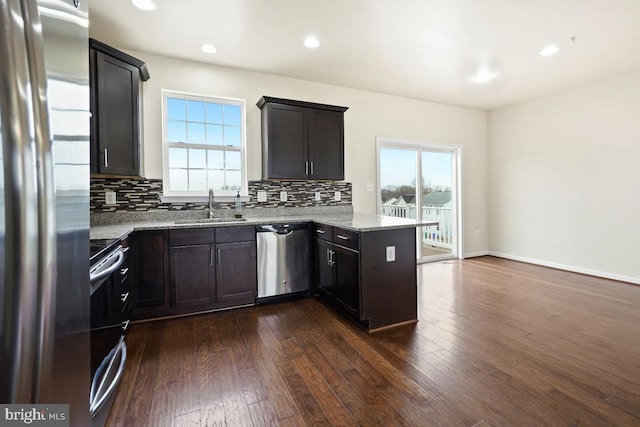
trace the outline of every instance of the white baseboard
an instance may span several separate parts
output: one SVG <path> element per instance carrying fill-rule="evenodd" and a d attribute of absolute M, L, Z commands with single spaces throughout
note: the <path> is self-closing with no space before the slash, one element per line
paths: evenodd
<path fill-rule="evenodd" d="M 463 259 L 476 257 L 489 255 L 490 254 L 489 251 L 480 251 L 476 252 L 466 253 L 463 255 Z"/>
<path fill-rule="evenodd" d="M 578 273 L 598 277 L 640 285 L 640 278 L 621 275 L 578 267 L 541 260 L 523 257 L 504 253 L 489 251 L 485 254 L 502 258 L 538 265 Z"/>

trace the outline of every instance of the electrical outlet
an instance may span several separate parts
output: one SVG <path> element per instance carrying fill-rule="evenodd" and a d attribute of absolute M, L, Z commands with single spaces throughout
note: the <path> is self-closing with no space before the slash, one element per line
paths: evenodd
<path fill-rule="evenodd" d="M 366 190 L 367 188 L 367 192 L 372 192 L 374 191 L 374 187 L 373 183 L 367 183 Z"/>
<path fill-rule="evenodd" d="M 394 262 L 395 260 L 395 246 L 387 246 L 386 249 L 386 261 L 389 262 Z"/>
<path fill-rule="evenodd" d="M 287 192 L 285 191 L 281 191 L 280 194 L 280 201 L 282 202 L 286 202 L 288 200 L 287 196 Z"/>
<path fill-rule="evenodd" d="M 321 193 L 319 192 L 315 192 L 315 201 L 321 201 Z"/>
<path fill-rule="evenodd" d="M 265 191 L 258 191 L 257 194 L 257 201 L 262 203 L 267 202 L 267 192 Z"/>
<path fill-rule="evenodd" d="M 336 201 L 340 201 L 341 199 L 341 192 L 339 191 L 335 191 L 334 194 L 334 200 Z"/>
<path fill-rule="evenodd" d="M 114 205 L 117 203 L 116 198 L 116 193 L 113 191 L 105 191 L 105 204 L 108 205 Z"/>

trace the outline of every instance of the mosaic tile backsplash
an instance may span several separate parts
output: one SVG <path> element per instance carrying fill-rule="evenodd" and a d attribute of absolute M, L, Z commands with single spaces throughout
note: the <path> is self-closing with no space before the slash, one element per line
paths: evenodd
<path fill-rule="evenodd" d="M 91 178 L 90 191 L 90 209 L 92 213 L 121 212 L 168 211 L 203 210 L 208 206 L 206 202 L 173 203 L 165 203 L 161 201 L 162 191 L 162 179 Z M 347 182 L 306 181 L 249 181 L 248 185 L 249 201 L 243 203 L 244 209 L 251 209 L 291 207 L 341 206 L 352 204 L 352 184 Z M 105 205 L 105 191 L 114 191 L 116 195 L 116 205 Z M 233 203 L 227 203 L 215 202 L 216 209 L 233 209 Z M 257 202 L 257 191 L 265 191 L 267 196 L 267 202 Z M 287 191 L 287 202 L 280 202 L 280 191 Z M 335 191 L 340 191 L 340 201 L 335 201 Z M 315 192 L 320 192 L 321 196 L 320 202 L 315 200 Z"/>

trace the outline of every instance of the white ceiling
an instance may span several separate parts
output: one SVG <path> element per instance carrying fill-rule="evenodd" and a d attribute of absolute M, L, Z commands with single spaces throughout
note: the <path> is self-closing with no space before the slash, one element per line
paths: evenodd
<path fill-rule="evenodd" d="M 90 5 L 90 35 L 119 49 L 145 52 L 356 88 L 481 109 L 492 109 L 543 94 L 578 85 L 604 77 L 640 69 L 640 0 L 156 0 L 157 11 L 144 12 L 133 7 L 129 0 L 91 0 Z M 487 67 L 498 76 L 485 86 L 473 83 L 470 77 L 482 67 Z M 557 44 L 561 51 L 552 57 L 539 57 L 538 51 L 547 44 Z M 313 50 L 304 47 L 301 42 L 310 33 L 320 38 L 321 46 Z M 201 52 L 199 47 L 206 42 L 214 44 L 219 52 L 211 56 Z"/>

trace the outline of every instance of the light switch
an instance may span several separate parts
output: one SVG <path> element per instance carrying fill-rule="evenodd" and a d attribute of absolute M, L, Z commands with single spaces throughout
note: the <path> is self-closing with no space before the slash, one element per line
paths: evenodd
<path fill-rule="evenodd" d="M 341 199 L 341 192 L 339 191 L 335 191 L 334 194 L 334 200 L 336 201 L 340 201 Z"/>
<path fill-rule="evenodd" d="M 260 202 L 267 202 L 267 192 L 265 191 L 258 191 L 257 194 L 257 201 Z"/>
<path fill-rule="evenodd" d="M 287 192 L 285 191 L 281 191 L 280 194 L 280 201 L 282 202 L 286 202 L 287 200 Z"/>
<path fill-rule="evenodd" d="M 386 261 L 389 262 L 394 262 L 395 260 L 395 246 L 387 246 L 386 249 Z"/>
<path fill-rule="evenodd" d="M 315 192 L 315 201 L 321 201 L 321 193 L 319 192 Z"/>
<path fill-rule="evenodd" d="M 374 191 L 374 187 L 373 183 L 367 183 L 366 190 L 367 188 L 367 192 L 372 192 Z"/>
<path fill-rule="evenodd" d="M 117 203 L 116 198 L 116 193 L 113 191 L 105 191 L 105 204 L 108 205 L 114 205 Z"/>

